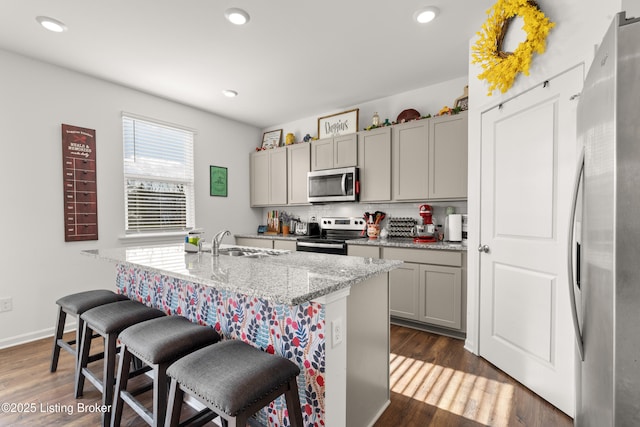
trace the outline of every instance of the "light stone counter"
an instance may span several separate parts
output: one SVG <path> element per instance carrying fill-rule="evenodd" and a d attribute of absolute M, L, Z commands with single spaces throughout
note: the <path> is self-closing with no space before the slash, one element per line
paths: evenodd
<path fill-rule="evenodd" d="M 212 257 L 210 253 L 185 253 L 183 244 L 174 245 L 92 250 L 82 251 L 85 255 L 116 263 L 116 289 L 130 298 L 162 310 L 171 315 L 181 315 L 196 323 L 212 326 L 227 339 L 240 339 L 266 352 L 278 354 L 297 364 L 302 371 L 297 380 L 304 426 L 319 425 L 338 427 L 372 425 L 390 403 L 389 369 L 389 271 L 401 265 L 401 261 L 287 251 L 281 254 L 257 258 L 223 255 Z M 275 404 L 256 413 L 257 421 L 269 427 L 281 427 L 290 425 L 282 397 Z"/>
<path fill-rule="evenodd" d="M 358 239 L 348 240 L 346 243 L 350 245 L 379 246 L 396 247 L 416 249 L 438 250 L 467 251 L 467 246 L 460 243 L 450 242 L 417 243 L 414 243 L 412 238 L 398 238 L 376 239 Z"/>
<path fill-rule="evenodd" d="M 128 264 L 161 274 L 213 287 L 222 291 L 228 291 L 292 306 L 301 304 L 349 287 L 379 274 L 387 272 L 401 265 L 400 261 L 374 259 L 310 253 L 281 251 L 282 255 L 272 255 L 259 258 L 222 255 L 213 258 L 210 253 L 186 253 L 182 244 L 172 245 L 90 250 L 84 251 L 85 254 L 121 264 Z M 231 246 L 222 244 L 222 248 Z"/>

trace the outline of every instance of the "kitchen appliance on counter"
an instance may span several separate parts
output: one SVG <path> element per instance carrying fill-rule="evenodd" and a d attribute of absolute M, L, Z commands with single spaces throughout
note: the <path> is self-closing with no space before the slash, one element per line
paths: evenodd
<path fill-rule="evenodd" d="M 307 222 L 297 221 L 296 223 L 295 234 L 299 236 L 316 236 L 320 235 L 320 228 L 318 223 L 313 221 Z"/>
<path fill-rule="evenodd" d="M 326 217 L 320 219 L 320 235 L 300 237 L 297 239 L 296 248 L 297 251 L 322 253 L 342 255 L 347 255 L 347 245 L 345 241 L 362 238 L 361 233 L 362 229 L 366 226 L 366 222 L 363 218 L 347 217 Z"/>
<path fill-rule="evenodd" d="M 414 239 L 414 243 L 428 243 L 437 241 L 436 234 L 436 228 L 433 223 L 432 216 L 433 209 L 430 205 L 424 204 L 419 207 L 419 214 L 422 219 L 422 225 L 416 225 L 412 228 L 411 235 Z"/>
<path fill-rule="evenodd" d="M 353 167 L 347 168 L 333 169 L 308 172 L 307 176 L 308 182 L 308 201 L 311 203 L 319 203 L 349 201 L 358 201 L 359 191 L 358 168 Z"/>
<path fill-rule="evenodd" d="M 640 263 L 640 244 L 640 223 L 637 218 L 640 207 L 637 185 L 637 173 L 640 162 L 640 122 L 637 117 L 640 106 L 638 71 L 640 67 L 640 19 L 626 19 L 625 12 L 616 15 L 595 56 L 579 98 L 577 109 L 577 141 L 583 146 L 574 189 L 574 200 L 569 231 L 568 267 L 571 308 L 577 341 L 575 426 L 640 426 L 640 311 Z M 574 283 L 574 256 L 576 268 L 576 279 Z"/>

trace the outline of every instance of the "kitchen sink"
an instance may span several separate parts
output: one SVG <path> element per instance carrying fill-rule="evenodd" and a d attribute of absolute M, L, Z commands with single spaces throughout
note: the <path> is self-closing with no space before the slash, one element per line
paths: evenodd
<path fill-rule="evenodd" d="M 290 251 L 280 250 L 274 250 L 258 248 L 244 247 L 229 247 L 225 248 L 219 248 L 219 255 L 233 256 L 250 257 L 257 258 L 269 256 L 280 255 Z"/>

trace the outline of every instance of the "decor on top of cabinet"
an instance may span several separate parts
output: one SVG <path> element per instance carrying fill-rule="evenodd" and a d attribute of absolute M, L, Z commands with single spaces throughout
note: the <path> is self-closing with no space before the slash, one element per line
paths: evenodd
<path fill-rule="evenodd" d="M 462 96 L 458 97 L 454 102 L 454 110 L 458 110 L 458 112 L 464 111 L 468 110 L 468 86 L 467 84 L 464 88 L 464 92 Z"/>
<path fill-rule="evenodd" d="M 401 123 L 408 122 L 414 120 L 420 119 L 421 117 L 420 113 L 417 110 L 413 109 L 404 109 L 398 116 L 396 120 L 396 123 Z"/>
<path fill-rule="evenodd" d="M 291 145 L 296 143 L 295 135 L 292 133 L 287 133 L 286 137 L 285 138 L 285 145 Z"/>
<path fill-rule="evenodd" d="M 503 94 L 511 87 L 518 73 L 529 75 L 529 68 L 534 53 L 543 54 L 546 48 L 546 37 L 555 24 L 542 12 L 535 1 L 529 0 L 498 0 L 486 14 L 491 14 L 483 25 L 481 31 L 477 33 L 479 37 L 476 43 L 472 48 L 472 63 L 479 63 L 484 71 L 476 77 L 486 80 L 489 84 L 488 91 L 489 96 L 498 88 Z M 527 34 L 527 38 L 512 52 L 503 52 L 503 43 L 511 22 L 516 16 L 522 17 L 524 23 L 522 29 Z"/>
<path fill-rule="evenodd" d="M 262 145 L 257 151 L 262 150 L 275 148 L 279 146 L 281 141 L 283 130 L 281 129 L 265 132 L 264 132 L 263 136 Z"/>
<path fill-rule="evenodd" d="M 358 129 L 359 109 L 354 109 L 335 114 L 318 118 L 318 138 L 321 139 L 331 137 L 356 133 Z"/>

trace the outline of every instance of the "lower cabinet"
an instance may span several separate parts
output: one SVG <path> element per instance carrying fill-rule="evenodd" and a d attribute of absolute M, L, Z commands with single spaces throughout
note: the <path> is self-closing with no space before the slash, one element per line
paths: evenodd
<path fill-rule="evenodd" d="M 262 238 L 239 237 L 235 237 L 235 241 L 237 246 L 243 246 L 263 248 L 270 249 L 285 250 L 296 251 L 296 241 L 294 240 Z"/>
<path fill-rule="evenodd" d="M 403 260 L 405 264 L 390 272 L 390 315 L 394 317 L 424 324 L 450 329 L 459 332 L 464 332 L 465 328 L 464 319 L 464 301 L 466 297 L 464 276 L 465 258 L 461 252 L 383 247 L 382 252 L 383 259 L 396 259 Z"/>

